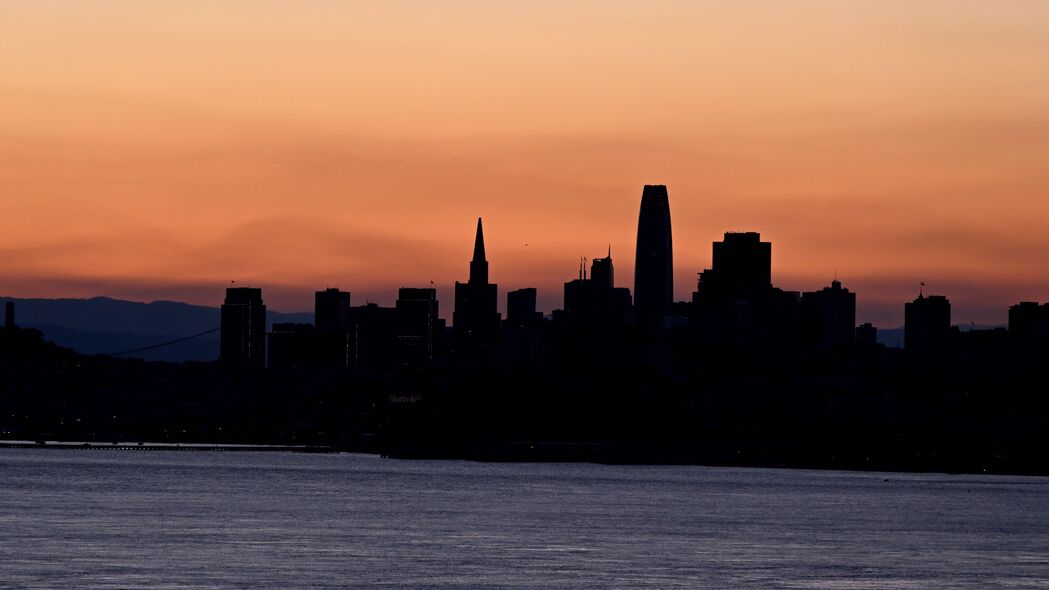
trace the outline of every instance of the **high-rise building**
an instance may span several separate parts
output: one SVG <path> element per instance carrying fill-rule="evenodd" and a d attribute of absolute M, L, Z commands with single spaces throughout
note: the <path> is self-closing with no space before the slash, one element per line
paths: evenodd
<path fill-rule="evenodd" d="M 397 317 L 397 326 L 398 356 L 403 363 L 414 366 L 425 365 L 433 361 L 438 338 L 437 332 L 439 324 L 439 305 L 435 288 L 400 288 L 396 303 Z"/>
<path fill-rule="evenodd" d="M 697 289 L 693 294 L 690 325 L 701 343 L 710 346 L 731 345 L 752 348 L 765 354 L 788 351 L 797 343 L 800 318 L 800 294 L 773 287 L 771 283 L 771 242 L 762 242 L 758 232 L 727 232 L 723 241 L 713 243 L 711 268 L 700 272 Z"/>
<path fill-rule="evenodd" d="M 15 318 L 15 303 L 12 301 L 7 301 L 5 304 L 5 328 L 12 329 L 16 327 Z"/>
<path fill-rule="evenodd" d="M 659 327 L 673 299 L 673 262 L 671 220 L 667 190 L 663 185 L 644 185 L 639 215 L 635 264 L 634 305 L 639 323 Z"/>
<path fill-rule="evenodd" d="M 315 292 L 315 305 L 314 324 L 316 328 L 312 337 L 314 341 L 313 352 L 314 356 L 313 365 L 325 368 L 344 368 L 352 366 L 354 352 L 351 340 L 350 326 L 351 294 L 335 288 L 329 288 Z"/>
<path fill-rule="evenodd" d="M 1049 303 L 1040 305 L 1036 302 L 1021 302 L 1010 307 L 1008 317 L 1008 331 L 1012 342 L 1022 347 L 1043 346 L 1049 344 Z"/>
<path fill-rule="evenodd" d="M 858 345 L 866 347 L 874 347 L 877 343 L 877 328 L 868 322 L 860 325 L 856 327 L 856 340 Z"/>
<path fill-rule="evenodd" d="M 504 357 L 509 364 L 517 366 L 533 365 L 539 360 L 543 314 L 537 311 L 537 290 L 533 288 L 524 288 L 507 292 L 507 316 L 503 335 Z"/>
<path fill-rule="evenodd" d="M 274 323 L 268 338 L 268 361 L 267 366 L 271 369 L 301 369 L 316 366 L 318 359 L 315 350 L 315 328 L 313 324 L 305 323 Z"/>
<path fill-rule="evenodd" d="M 612 261 L 610 246 L 606 258 L 597 258 L 592 261 L 590 279 L 594 284 L 609 288 L 614 288 L 614 269 Z"/>
<path fill-rule="evenodd" d="M 261 289 L 255 288 L 236 287 L 227 289 L 225 300 L 221 308 L 220 335 L 220 361 L 228 366 L 254 367 L 263 367 L 266 361 L 265 346 L 266 307 L 263 302 Z"/>
<path fill-rule="evenodd" d="M 344 329 L 347 324 L 349 310 L 351 306 L 351 293 L 342 291 L 336 288 L 327 288 L 326 290 L 315 292 L 315 319 L 314 323 L 317 329 L 324 330 Z"/>
<path fill-rule="evenodd" d="M 827 349 L 853 344 L 855 339 L 856 296 L 835 279 L 830 286 L 814 292 L 803 293 L 801 300 L 801 317 L 802 333 L 806 344 L 814 348 Z"/>
<path fill-rule="evenodd" d="M 711 269 L 705 270 L 701 273 L 699 281 L 699 292 L 714 292 L 738 296 L 745 296 L 767 290 L 771 287 L 771 243 L 761 241 L 759 232 L 725 232 L 723 242 L 713 242 L 713 257 Z"/>
<path fill-rule="evenodd" d="M 576 324 L 595 325 L 601 324 L 606 325 L 622 324 L 628 321 L 631 303 L 630 291 L 626 288 L 615 288 L 613 280 L 615 272 L 610 254 L 605 258 L 599 258 L 592 261 L 590 277 L 586 279 L 585 270 L 581 268 L 579 278 L 564 283 L 564 306 L 565 318 Z"/>
<path fill-rule="evenodd" d="M 467 283 L 455 282 L 455 305 L 453 313 L 453 323 L 454 345 L 456 354 L 461 360 L 472 361 L 482 361 L 490 359 L 497 341 L 500 319 L 497 309 L 497 285 L 488 282 L 488 263 L 486 258 L 481 217 L 478 218 L 473 255 L 470 265 L 470 277 Z"/>
<path fill-rule="evenodd" d="M 533 324 L 542 318 L 541 313 L 537 312 L 537 288 L 523 288 L 507 292 L 507 323 L 513 326 L 523 326 Z"/>
<path fill-rule="evenodd" d="M 397 308 L 381 307 L 373 303 L 362 306 L 352 307 L 349 311 L 347 345 L 349 357 L 347 366 L 372 371 L 383 371 L 394 365 L 397 353 Z"/>
<path fill-rule="evenodd" d="M 951 307 L 949 301 L 946 297 L 937 295 L 927 296 L 922 293 L 913 301 L 905 304 L 905 315 L 904 344 L 905 350 L 922 353 L 930 353 L 943 351 L 949 343 L 951 334 Z"/>

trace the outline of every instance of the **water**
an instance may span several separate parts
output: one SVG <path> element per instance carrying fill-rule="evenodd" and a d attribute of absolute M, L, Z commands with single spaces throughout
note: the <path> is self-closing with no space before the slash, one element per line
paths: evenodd
<path fill-rule="evenodd" d="M 1049 478 L 899 474 L 688 467 L 603 466 L 580 464 L 494 464 L 388 460 L 370 456 L 208 452 L 79 451 L 0 449 L 0 586 L 22 588 L 281 588 L 370 586 L 421 587 L 597 587 L 936 588 L 954 587 L 1049 588 Z"/>

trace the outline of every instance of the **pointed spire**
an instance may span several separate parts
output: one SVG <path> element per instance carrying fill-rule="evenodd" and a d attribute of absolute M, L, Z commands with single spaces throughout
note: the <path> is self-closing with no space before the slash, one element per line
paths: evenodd
<path fill-rule="evenodd" d="M 483 234 L 482 220 L 479 216 L 477 223 L 475 242 L 473 257 L 473 261 L 486 261 L 485 255 L 484 240 Z"/>
<path fill-rule="evenodd" d="M 469 282 L 476 284 L 488 284 L 488 262 L 486 261 L 483 234 L 482 221 L 480 217 L 478 219 L 476 233 L 473 257 L 470 263 L 470 277 Z"/>
<path fill-rule="evenodd" d="M 610 259 L 611 259 L 611 247 L 609 242 L 608 247 L 607 258 Z"/>

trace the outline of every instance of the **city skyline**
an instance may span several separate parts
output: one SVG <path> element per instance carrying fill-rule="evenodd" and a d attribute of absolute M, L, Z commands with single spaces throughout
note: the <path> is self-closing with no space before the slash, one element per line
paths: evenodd
<path fill-rule="evenodd" d="M 542 279 L 536 283 L 542 287 L 530 286 L 511 279 L 509 283 L 516 286 L 501 289 L 496 282 L 491 284 L 495 297 L 494 304 L 498 313 L 505 317 L 507 313 L 507 302 L 506 297 L 510 292 L 522 289 L 536 291 L 536 310 L 546 314 L 565 308 L 565 300 L 559 284 L 551 285 L 546 289 L 547 282 Z M 438 302 L 446 295 L 448 302 L 456 301 L 454 286 L 459 284 L 457 280 L 450 285 L 443 285 L 431 281 L 428 287 L 424 287 L 424 281 L 406 281 L 393 288 L 392 292 L 362 291 L 363 299 L 357 300 L 362 304 L 377 304 L 390 307 L 396 302 L 397 294 L 405 289 L 431 289 L 436 292 Z M 477 218 L 470 265 L 471 282 L 476 279 L 486 284 L 489 274 L 489 263 L 486 257 L 482 225 L 483 217 Z M 902 327 L 904 318 L 904 303 L 910 303 L 909 297 L 905 300 L 886 302 L 889 306 L 896 305 L 900 310 L 898 323 L 879 323 L 871 318 L 871 314 L 863 314 L 857 311 L 856 323 L 873 323 L 885 328 Z M 277 291 L 279 297 L 283 286 L 272 287 L 251 283 L 246 284 L 231 280 L 228 284 L 212 286 L 213 289 L 227 289 L 231 288 L 235 291 L 266 291 L 268 297 L 271 290 Z M 709 257 L 710 262 L 705 266 L 709 269 L 695 273 L 696 279 L 685 285 L 691 285 L 685 297 L 676 297 L 677 293 L 684 288 L 679 284 L 674 290 L 675 296 L 672 302 L 689 303 L 701 281 L 701 275 L 710 269 L 717 257 L 716 253 Z M 821 283 L 815 283 L 799 288 L 786 287 L 787 291 L 800 293 L 824 288 L 830 285 L 841 285 L 840 271 L 836 270 L 832 279 Z M 1005 326 L 1008 322 L 1008 308 L 1017 303 L 1016 301 L 1005 302 L 1005 307 L 993 311 L 1002 319 L 986 324 L 977 324 L 973 320 L 955 322 L 963 326 L 970 324 L 994 326 Z M 650 188 L 661 189 L 663 197 L 662 208 L 667 206 L 667 191 L 665 185 L 645 185 L 642 197 L 642 215 L 637 227 L 645 227 L 644 214 Z M 613 259 L 611 242 L 605 258 L 582 256 L 578 259 L 580 277 L 585 277 L 590 261 L 609 261 Z M 312 300 L 320 295 L 319 287 L 306 285 L 285 286 L 290 291 L 301 291 Z M 918 283 L 915 293 L 942 297 L 949 296 L 949 293 L 938 291 L 922 281 Z M 324 285 L 324 289 L 331 292 L 343 290 L 343 294 L 358 293 L 352 286 L 337 283 Z M 735 236 L 757 236 L 761 233 L 744 230 L 730 230 L 723 232 L 724 237 Z M 286 313 L 299 313 L 312 312 L 314 301 L 308 305 L 281 310 Z M 768 253 L 771 273 L 771 284 L 783 287 L 776 279 L 775 265 L 771 263 L 772 256 Z M 453 310 L 446 307 L 439 317 L 449 322 L 453 317 Z M 633 300 L 635 285 L 621 285 L 620 279 L 612 284 L 617 287 L 625 286 Z M 856 304 L 857 310 L 863 310 L 862 292 Z M 200 305 L 197 301 L 186 300 L 181 302 Z M 110 296 L 107 294 L 95 294 L 91 296 Z M 52 299 L 74 298 L 59 296 Z M 886 317 L 893 317 L 893 313 L 889 311 Z M 211 304 L 212 296 L 204 305 Z M 169 299 L 159 298 L 155 301 L 164 301 Z M 628 275 L 633 280 L 635 272 Z M 669 259 L 674 256 L 671 248 Z M 716 249 L 719 242 L 713 240 Z M 511 273 L 495 273 L 504 276 Z M 1040 296 L 1029 299 L 1041 300 Z M 673 276 L 669 282 L 675 282 Z M 296 300 L 305 298 L 296 296 Z M 0 294 L 5 297 L 12 296 Z M 481 270 L 475 271 L 475 267 Z"/>
<path fill-rule="evenodd" d="M 1049 581 L 1049 397 L 1043 394 L 1049 337 L 1049 0 L 903 0 L 530 0 L 180 0 L 2 0 L 0 4 L 0 507 L 6 530 L 0 587 L 550 587 L 1020 587 Z"/>
<path fill-rule="evenodd" d="M 786 5 L 726 6 L 698 3 L 576 5 L 491 6 L 467 2 L 452 12 L 417 3 L 395 7 L 345 3 L 181 5 L 152 10 L 105 0 L 88 8 L 43 2 L 6 4 L 0 11 L 0 32 L 8 48 L 0 100 L 0 293 L 13 297 L 110 296 L 142 301 L 169 299 L 217 306 L 229 280 L 263 287 L 274 310 L 308 310 L 314 288 L 339 285 L 369 299 L 392 305 L 398 286 L 436 284 L 446 302 L 470 247 L 459 238 L 478 215 L 488 222 L 491 281 L 506 290 L 539 286 L 539 308 L 554 309 L 561 283 L 573 276 L 579 256 L 601 256 L 610 243 L 620 285 L 632 286 L 637 186 L 664 183 L 673 192 L 675 300 L 688 300 L 697 273 L 710 265 L 708 245 L 726 230 L 756 231 L 778 245 L 773 280 L 787 290 L 823 287 L 836 275 L 860 295 L 858 320 L 897 326 L 920 281 L 953 299 L 959 323 L 1004 324 L 1007 305 L 1019 300 L 1044 300 L 1049 292 L 1046 114 L 1049 90 L 1049 7 L 1038 4 L 918 6 L 896 2 L 876 7 L 814 0 Z"/>

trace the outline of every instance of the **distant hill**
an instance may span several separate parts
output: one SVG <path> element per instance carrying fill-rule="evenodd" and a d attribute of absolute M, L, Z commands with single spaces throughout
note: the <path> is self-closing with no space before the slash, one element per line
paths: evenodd
<path fill-rule="evenodd" d="M 878 328 L 877 337 L 877 342 L 891 348 L 903 348 L 903 337 L 904 331 L 902 327 L 897 328 Z"/>
<path fill-rule="evenodd" d="M 16 301 L 16 321 L 19 326 L 40 329 L 48 340 L 85 354 L 109 354 L 153 345 L 200 333 L 219 327 L 220 310 L 216 307 L 199 306 L 170 301 L 143 303 L 100 297 L 85 299 L 25 299 L 0 297 L 0 301 Z M 172 362 L 217 360 L 220 335 L 216 332 L 181 343 L 135 354 L 130 357 Z M 267 331 L 273 322 L 313 322 L 313 313 L 284 313 L 267 311 Z"/>
<path fill-rule="evenodd" d="M 886 346 L 894 348 L 902 348 L 904 344 L 904 327 L 898 327 L 896 328 L 878 328 L 877 338 L 877 342 Z M 995 325 L 971 324 L 960 324 L 956 326 L 960 332 L 964 332 L 986 330 L 992 330 L 1005 328 L 1005 326 Z"/>

